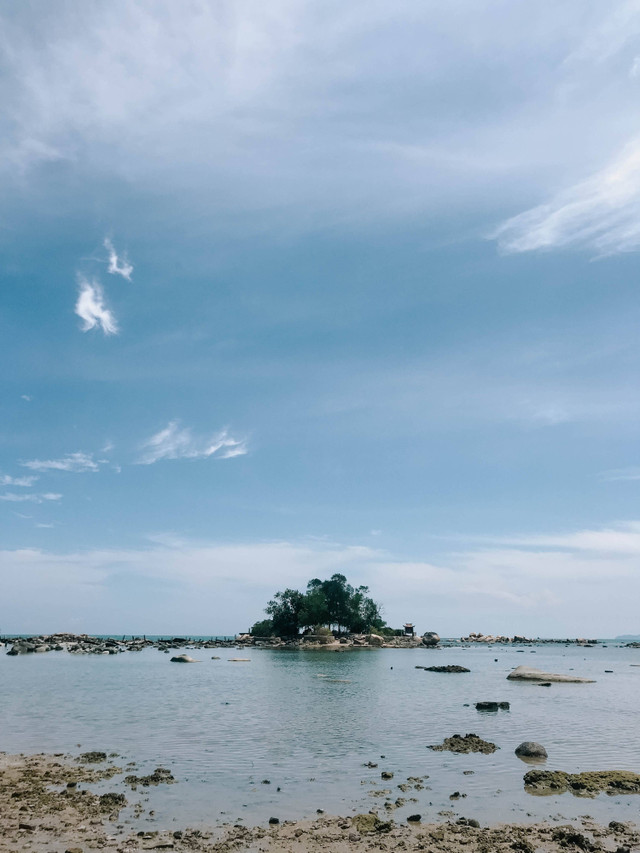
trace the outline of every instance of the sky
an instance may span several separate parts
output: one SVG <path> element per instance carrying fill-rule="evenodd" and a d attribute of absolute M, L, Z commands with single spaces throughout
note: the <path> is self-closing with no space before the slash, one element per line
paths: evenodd
<path fill-rule="evenodd" d="M 275 591 L 339 572 L 370 589 L 389 623 L 457 637 L 473 632 L 565 637 L 607 637 L 640 632 L 640 357 L 638 281 L 640 238 L 640 0 L 484 0 L 354 0 L 347 4 L 326 0 L 109 0 L 0 0 L 0 353 L 0 632 L 231 634 L 248 629 Z"/>

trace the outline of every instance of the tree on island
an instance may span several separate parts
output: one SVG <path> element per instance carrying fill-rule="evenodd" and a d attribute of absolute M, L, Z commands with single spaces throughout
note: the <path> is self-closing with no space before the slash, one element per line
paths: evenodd
<path fill-rule="evenodd" d="M 322 628 L 335 629 L 339 632 L 362 633 L 383 630 L 386 624 L 381 617 L 380 606 L 368 596 L 369 589 L 366 585 L 355 588 L 348 583 L 344 575 L 337 573 L 327 580 L 312 579 L 308 582 L 306 593 L 289 588 L 276 593 L 265 609 L 270 618 L 256 623 L 251 629 L 253 636 L 276 636 L 293 637 L 298 636 L 301 630 Z"/>

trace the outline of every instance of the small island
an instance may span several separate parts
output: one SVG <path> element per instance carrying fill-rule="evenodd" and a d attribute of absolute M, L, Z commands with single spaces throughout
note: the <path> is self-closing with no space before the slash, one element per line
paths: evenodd
<path fill-rule="evenodd" d="M 353 587 L 342 573 L 334 573 L 328 580 L 310 579 L 304 592 L 289 588 L 276 593 L 264 609 L 269 618 L 255 622 L 247 634 L 240 635 L 237 639 L 239 643 L 256 645 L 321 647 L 332 646 L 344 647 L 417 646 L 421 645 L 436 646 L 441 638 L 432 631 L 421 637 L 416 634 L 411 624 L 397 630 L 388 626 L 382 616 L 382 606 L 371 598 L 367 586 Z"/>

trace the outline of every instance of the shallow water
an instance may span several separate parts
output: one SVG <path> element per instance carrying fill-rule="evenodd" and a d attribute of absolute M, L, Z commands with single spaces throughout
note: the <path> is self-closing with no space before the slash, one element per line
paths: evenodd
<path fill-rule="evenodd" d="M 542 645 L 531 648 L 467 648 L 400 650 L 307 651 L 243 650 L 250 663 L 229 662 L 238 652 L 226 649 L 191 652 L 203 662 L 179 667 L 155 649 L 110 656 L 75 656 L 64 652 L 10 657 L 0 653 L 0 749 L 7 752 L 61 752 L 96 749 L 120 753 L 119 764 L 134 760 L 145 773 L 160 765 L 170 768 L 180 783 L 147 791 L 157 826 L 244 820 L 247 824 L 261 822 L 272 815 L 285 819 L 313 815 L 317 809 L 343 814 L 375 808 L 383 814 L 385 797 L 375 798 L 370 792 L 390 790 L 389 799 L 414 797 L 418 800 L 390 813 L 395 820 L 417 811 L 426 820 L 438 820 L 443 809 L 484 822 L 528 820 L 561 815 L 565 820 L 588 814 L 600 820 L 639 820 L 639 796 L 580 799 L 567 794 L 542 798 L 525 794 L 521 777 L 530 768 L 514 755 L 514 748 L 525 739 L 545 744 L 550 757 L 543 767 L 573 772 L 595 769 L 626 769 L 640 772 L 639 704 L 640 650 L 598 646 L 592 649 Z M 596 679 L 596 684 L 554 684 L 550 687 L 506 681 L 507 673 L 523 662 L 552 672 L 569 672 Z M 426 748 L 453 734 L 473 732 L 501 747 L 493 755 L 437 753 Z M 459 664 L 470 668 L 470 674 L 437 674 L 415 669 L 415 665 Z M 512 710 L 491 714 L 476 712 L 474 702 L 481 700 L 510 701 Z M 428 776 L 425 789 L 403 793 L 396 787 L 410 776 Z M 394 772 L 391 782 L 380 780 L 382 770 Z M 451 802 L 448 796 L 456 790 L 467 797 Z"/>

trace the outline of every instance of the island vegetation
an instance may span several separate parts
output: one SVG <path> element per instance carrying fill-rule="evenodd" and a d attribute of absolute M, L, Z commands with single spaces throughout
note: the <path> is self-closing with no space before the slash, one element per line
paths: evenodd
<path fill-rule="evenodd" d="M 256 622 L 251 629 L 251 635 L 264 637 L 275 636 L 290 638 L 305 632 L 318 633 L 334 631 L 338 634 L 345 633 L 369 633 L 396 634 L 394 630 L 387 627 L 381 615 L 381 606 L 369 596 L 369 588 L 365 586 L 353 587 L 342 574 L 336 573 L 326 580 L 315 578 L 308 582 L 306 592 L 289 588 L 275 593 L 274 597 L 268 603 L 265 610 L 269 618 Z"/>

